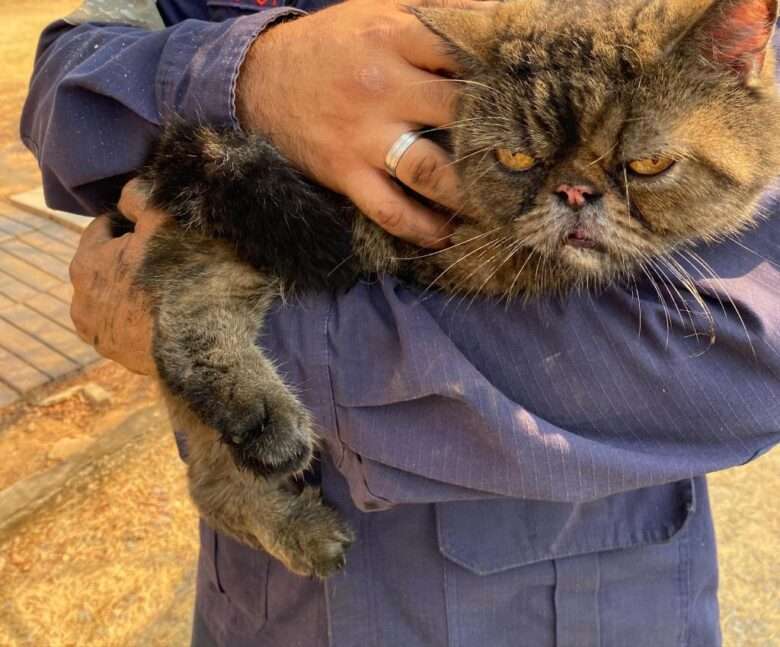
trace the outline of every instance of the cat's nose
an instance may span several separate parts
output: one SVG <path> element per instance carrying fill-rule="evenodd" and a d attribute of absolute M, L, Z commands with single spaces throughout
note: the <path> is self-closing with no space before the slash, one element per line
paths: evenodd
<path fill-rule="evenodd" d="M 574 210 L 578 210 L 590 203 L 596 202 L 602 195 L 592 187 L 587 185 L 572 185 L 564 183 L 557 187 L 554 193 L 562 201 Z"/>

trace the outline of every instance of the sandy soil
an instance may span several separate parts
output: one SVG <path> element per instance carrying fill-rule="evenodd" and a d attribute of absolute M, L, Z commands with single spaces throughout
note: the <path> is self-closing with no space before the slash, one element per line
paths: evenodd
<path fill-rule="evenodd" d="M 36 392 L 34 400 L 39 401 L 53 394 L 62 393 L 72 387 L 85 384 L 98 384 L 110 398 L 110 402 L 103 404 L 93 404 L 81 393 L 75 393 L 72 397 L 48 406 L 27 402 L 0 411 L 0 455 L 4 457 L 0 465 L 0 491 L 22 479 L 59 463 L 91 442 L 113 416 L 119 423 L 133 412 L 149 404 L 155 396 L 156 390 L 151 380 L 128 372 L 112 362 L 102 362 L 69 379 L 52 384 Z"/>
<path fill-rule="evenodd" d="M 91 424 L 102 433 L 141 433 L 140 439 L 109 455 L 100 458 L 68 483 L 51 502 L 9 532 L 0 532 L 0 645 L 11 647 L 58 647 L 90 645 L 105 647 L 182 647 L 188 644 L 194 591 L 194 573 L 197 550 L 197 519 L 187 495 L 184 467 L 179 459 L 165 414 L 149 404 L 122 422 L 108 412 Z"/>

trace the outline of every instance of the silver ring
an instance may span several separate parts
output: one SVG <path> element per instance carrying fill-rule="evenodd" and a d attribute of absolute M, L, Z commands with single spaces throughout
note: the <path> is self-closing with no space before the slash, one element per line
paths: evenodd
<path fill-rule="evenodd" d="M 386 170 L 393 178 L 397 177 L 396 172 L 402 158 L 412 145 L 420 138 L 422 131 L 408 131 L 399 136 L 387 152 L 384 162 Z"/>

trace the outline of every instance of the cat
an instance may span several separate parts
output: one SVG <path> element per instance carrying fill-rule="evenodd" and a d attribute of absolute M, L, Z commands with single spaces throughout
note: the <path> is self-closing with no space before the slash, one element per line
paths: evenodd
<path fill-rule="evenodd" d="M 754 224 L 756 199 L 780 171 L 780 101 L 775 87 L 772 36 L 779 8 L 774 0 L 520 0 L 480 12 L 435 8 L 414 9 L 418 18 L 445 42 L 463 69 L 457 124 L 449 132 L 449 141 L 465 191 L 465 203 L 448 248 L 438 252 L 422 251 L 383 232 L 344 198 L 304 178 L 262 135 L 177 123 L 167 126 L 140 175 L 151 203 L 174 217 L 153 236 L 135 284 L 150 296 L 155 320 L 153 352 L 163 390 L 178 427 L 187 432 L 190 491 L 200 513 L 210 527 L 275 556 L 297 574 L 326 577 L 342 567 L 354 534 L 313 488 L 293 478 L 309 467 L 317 443 L 310 415 L 255 343 L 270 303 L 306 291 L 345 291 L 361 276 L 385 272 L 448 292 L 508 299 L 594 288 L 632 279 L 662 262 L 674 269 L 672 254 L 698 243 L 720 240 Z M 115 213 L 116 235 L 127 230 L 128 223 Z"/>

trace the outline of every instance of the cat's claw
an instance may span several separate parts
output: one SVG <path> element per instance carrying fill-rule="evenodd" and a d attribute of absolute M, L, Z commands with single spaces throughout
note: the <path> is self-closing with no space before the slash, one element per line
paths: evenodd
<path fill-rule="evenodd" d="M 319 490 L 314 488 L 305 488 L 299 498 L 300 505 L 288 524 L 282 539 L 286 548 L 279 557 L 288 568 L 299 575 L 324 579 L 343 569 L 346 563 L 346 554 L 354 539 L 354 534 L 335 510 L 326 506 L 321 500 Z"/>

